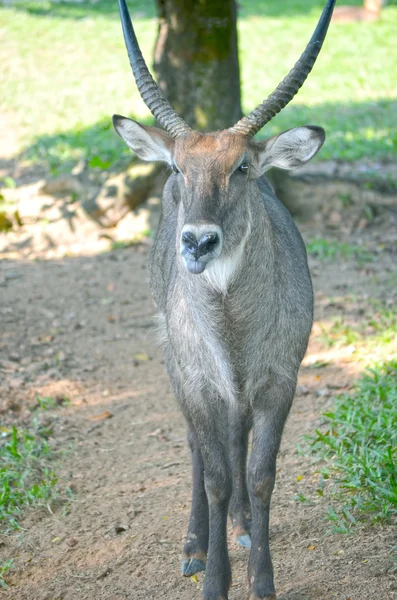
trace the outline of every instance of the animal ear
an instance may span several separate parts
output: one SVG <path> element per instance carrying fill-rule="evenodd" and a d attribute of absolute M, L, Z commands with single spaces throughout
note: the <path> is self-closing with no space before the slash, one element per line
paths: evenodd
<path fill-rule="evenodd" d="M 154 127 L 144 126 L 128 118 L 118 115 L 113 115 L 113 124 L 116 131 L 133 151 L 142 159 L 148 161 L 163 161 L 172 164 L 171 156 L 174 143 L 173 138 L 163 131 Z"/>
<path fill-rule="evenodd" d="M 308 162 L 319 150 L 323 144 L 325 139 L 325 132 L 321 127 L 313 126 L 306 126 L 290 129 L 262 143 L 258 143 L 259 149 L 256 166 L 260 176 L 272 167 L 277 167 L 281 169 L 294 169 Z"/>

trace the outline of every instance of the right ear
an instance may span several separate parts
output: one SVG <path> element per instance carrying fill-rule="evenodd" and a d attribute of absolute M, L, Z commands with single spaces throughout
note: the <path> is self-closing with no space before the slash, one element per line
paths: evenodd
<path fill-rule="evenodd" d="M 146 161 L 161 161 L 172 164 L 172 152 L 174 144 L 173 138 L 165 132 L 155 127 L 144 126 L 128 118 L 118 115 L 113 115 L 113 124 L 116 131 L 133 151 L 142 159 Z"/>

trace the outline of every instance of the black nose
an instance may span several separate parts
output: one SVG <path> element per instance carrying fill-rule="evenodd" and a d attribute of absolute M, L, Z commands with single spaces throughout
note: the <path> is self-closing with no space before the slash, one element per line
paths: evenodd
<path fill-rule="evenodd" d="M 184 231 L 182 235 L 182 242 L 186 249 L 193 255 L 196 260 L 202 256 L 214 250 L 218 245 L 220 241 L 217 232 L 207 232 L 201 235 L 199 241 L 193 233 L 188 231 Z"/>

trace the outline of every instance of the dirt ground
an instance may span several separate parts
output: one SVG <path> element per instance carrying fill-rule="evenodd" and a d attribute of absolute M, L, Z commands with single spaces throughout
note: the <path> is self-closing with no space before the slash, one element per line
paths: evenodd
<path fill-rule="evenodd" d="M 0 560 L 15 556 L 15 566 L 6 577 L 10 588 L 4 597 L 17 600 L 198 600 L 204 575 L 198 575 L 199 583 L 180 577 L 180 555 L 188 521 L 190 501 L 190 462 L 183 419 L 173 398 L 162 360 L 151 331 L 155 317 L 148 287 L 149 241 L 103 253 L 103 231 L 95 229 L 97 244 L 64 240 L 59 248 L 61 213 L 64 201 L 55 196 L 50 203 L 51 217 L 34 219 L 18 233 L 2 235 L 0 261 L 0 397 L 3 422 L 30 420 L 35 394 L 46 396 L 68 395 L 72 404 L 38 414 L 53 429 L 54 446 L 63 451 L 58 468 L 64 487 L 71 486 L 74 496 L 65 515 L 65 505 L 27 512 L 22 524 L 26 531 L 1 538 Z M 301 370 L 298 391 L 282 442 L 271 515 L 271 542 L 279 600 L 388 600 L 397 597 L 397 588 L 390 551 L 396 533 L 390 528 L 367 529 L 351 536 L 329 534 L 329 525 L 324 519 L 327 503 L 314 495 L 317 475 L 309 457 L 297 453 L 297 445 L 320 424 L 320 413 L 331 404 L 333 395 L 349 388 L 365 364 L 353 360 L 349 349 L 330 351 L 323 346 L 315 324 L 309 350 Z M 365 222 L 366 216 L 340 221 L 326 206 L 323 234 L 367 245 L 375 260 L 362 267 L 353 257 L 328 263 L 310 259 L 316 302 L 316 322 L 347 314 L 352 322 L 360 320 L 369 298 L 378 298 L 390 304 L 397 300 L 397 271 L 396 216 L 391 207 L 380 210 L 373 222 Z M 229 541 L 233 578 L 230 600 L 239 600 L 248 597 L 246 575 L 248 551 Z M 300 225 L 307 240 L 321 229 L 316 216 Z M 130 219 L 145 218 L 156 220 L 157 206 L 155 200 Z M 299 492 L 313 499 L 311 506 L 296 500 Z M 89 240 L 94 227 L 90 225 L 83 233 Z M 37 179 L 23 182 L 38 189 Z M 18 187 L 22 200 L 29 201 Z"/>

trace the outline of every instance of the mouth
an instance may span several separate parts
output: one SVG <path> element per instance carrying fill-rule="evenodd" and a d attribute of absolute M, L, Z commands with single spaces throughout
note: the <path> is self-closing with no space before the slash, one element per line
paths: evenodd
<path fill-rule="evenodd" d="M 205 270 L 206 266 L 206 262 L 200 261 L 201 260 L 189 259 L 185 259 L 186 265 L 187 268 L 190 273 L 195 274 L 199 274 L 203 272 Z"/>

